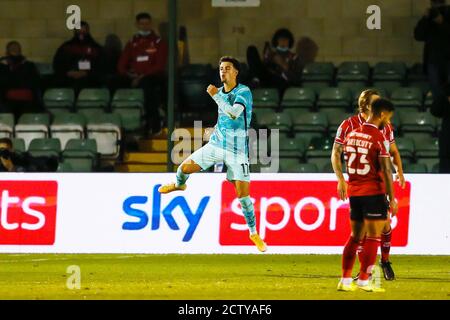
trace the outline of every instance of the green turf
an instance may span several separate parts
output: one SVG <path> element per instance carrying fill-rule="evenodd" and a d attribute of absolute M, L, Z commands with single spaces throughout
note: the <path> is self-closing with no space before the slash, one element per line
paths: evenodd
<path fill-rule="evenodd" d="M 0 299 L 207 299 L 412 299 L 450 299 L 450 256 L 392 256 L 393 264 L 398 279 L 392 282 L 382 281 L 382 286 L 386 289 L 386 293 L 373 293 L 359 292 L 351 293 L 337 292 L 336 287 L 340 272 L 340 256 L 336 255 L 133 255 L 99 255 L 1 254 L 0 259 Z M 70 275 L 66 272 L 69 265 L 78 265 L 81 270 L 81 290 L 69 290 L 66 285 L 67 280 Z"/>

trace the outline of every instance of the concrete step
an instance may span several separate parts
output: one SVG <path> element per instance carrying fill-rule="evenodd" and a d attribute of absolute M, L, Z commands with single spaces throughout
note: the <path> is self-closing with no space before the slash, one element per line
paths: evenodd
<path fill-rule="evenodd" d="M 126 163 L 152 164 L 166 164 L 167 162 L 167 154 L 164 152 L 131 152 L 129 153 L 125 153 L 123 162 Z"/>

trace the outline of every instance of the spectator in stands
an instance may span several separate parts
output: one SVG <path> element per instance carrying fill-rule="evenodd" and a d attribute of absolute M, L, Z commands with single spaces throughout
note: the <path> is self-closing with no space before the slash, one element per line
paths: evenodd
<path fill-rule="evenodd" d="M 279 89 L 281 93 L 290 85 L 296 82 L 296 71 L 294 67 L 295 54 L 291 50 L 294 44 L 294 39 L 293 34 L 287 29 L 283 28 L 276 31 L 270 45 L 267 41 L 263 51 L 263 57 L 262 60 L 257 49 L 255 46 L 250 46 L 247 50 L 247 61 L 249 66 L 249 70 L 252 80 L 252 86 L 275 87 Z"/>
<path fill-rule="evenodd" d="M 424 51 L 424 67 L 429 79 L 433 96 L 437 96 L 440 89 L 444 83 L 450 80 L 450 9 L 446 4 L 446 0 L 431 0 L 431 6 L 417 24 L 414 31 L 414 36 L 416 40 L 425 42 Z"/>
<path fill-rule="evenodd" d="M 55 157 L 33 157 L 27 153 L 18 154 L 14 152 L 12 143 L 11 139 L 7 138 L 0 138 L 0 172 L 56 172 L 58 165 L 58 159 Z"/>
<path fill-rule="evenodd" d="M 119 60 L 118 67 L 118 71 L 124 80 L 126 85 L 135 88 L 143 88 L 145 97 L 145 105 L 147 117 L 147 134 L 150 129 L 153 135 L 161 131 L 161 119 L 159 113 L 159 108 L 165 94 L 166 76 L 166 67 L 168 59 L 168 48 L 167 43 L 160 38 L 152 28 L 152 19 L 149 13 L 139 13 L 136 17 L 136 25 L 138 32 L 127 44 Z"/>
<path fill-rule="evenodd" d="M 450 173 L 450 84 L 447 84 L 444 89 L 438 91 L 438 96 L 435 97 L 433 103 L 431 107 L 431 113 L 437 117 L 442 118 L 442 129 L 439 135 L 439 146 L 440 168 L 440 173 Z"/>
<path fill-rule="evenodd" d="M 90 28 L 88 22 L 82 21 L 80 30 L 74 30 L 74 35 L 72 39 L 62 44 L 58 49 L 53 60 L 53 66 L 55 73 L 55 86 L 62 87 L 69 87 L 74 88 L 77 94 L 82 88 L 97 87 L 102 86 L 104 73 L 104 64 L 103 49 L 93 38 L 90 33 Z"/>
<path fill-rule="evenodd" d="M 22 55 L 22 51 L 20 43 L 16 41 L 10 41 L 6 47 L 6 55 L 0 59 L 0 102 L 3 106 L 1 112 L 13 112 L 17 121 L 22 113 L 31 112 L 38 112 L 41 106 L 40 93 L 40 82 L 39 73 L 34 63 L 30 62 Z"/>
<path fill-rule="evenodd" d="M 8 138 L 0 138 L 0 171 L 3 172 L 12 172 L 16 171 L 17 167 L 17 164 L 15 165 L 12 160 L 13 148 L 12 141 Z"/>

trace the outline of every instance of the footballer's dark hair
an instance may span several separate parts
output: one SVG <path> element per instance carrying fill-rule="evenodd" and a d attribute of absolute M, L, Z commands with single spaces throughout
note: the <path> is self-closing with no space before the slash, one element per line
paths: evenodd
<path fill-rule="evenodd" d="M 372 103 L 372 114 L 376 117 L 381 117 L 381 113 L 384 112 L 393 112 L 395 108 L 392 102 L 386 99 L 382 98 L 381 98 L 379 99 L 378 99 Z"/>
<path fill-rule="evenodd" d="M 241 68 L 240 62 L 235 58 L 230 56 L 225 56 L 221 58 L 220 57 L 219 63 L 219 67 L 222 62 L 228 62 L 232 63 L 233 66 L 240 74 Z"/>
<path fill-rule="evenodd" d="M 150 14 L 146 12 L 141 12 L 136 15 L 136 20 L 137 22 L 141 20 L 141 19 L 145 19 L 152 20 L 152 18 Z"/>

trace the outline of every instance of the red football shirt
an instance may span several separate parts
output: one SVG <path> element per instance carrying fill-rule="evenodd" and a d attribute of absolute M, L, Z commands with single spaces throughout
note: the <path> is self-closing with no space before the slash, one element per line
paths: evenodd
<path fill-rule="evenodd" d="M 379 128 L 372 124 L 365 122 L 362 126 L 348 134 L 344 141 L 344 156 L 347 166 L 347 172 L 349 176 L 348 187 L 348 196 L 368 196 L 372 195 L 385 194 L 385 187 L 381 172 L 381 168 L 379 162 L 379 157 L 390 157 L 385 144 L 386 140 Z"/>
<path fill-rule="evenodd" d="M 335 143 L 343 145 L 346 137 L 350 132 L 360 127 L 360 126 L 367 121 L 360 115 L 362 114 L 357 114 L 343 121 L 339 127 L 337 131 L 335 139 Z M 391 124 L 387 124 L 381 131 L 386 140 L 391 144 L 395 143 L 393 126 Z"/>

